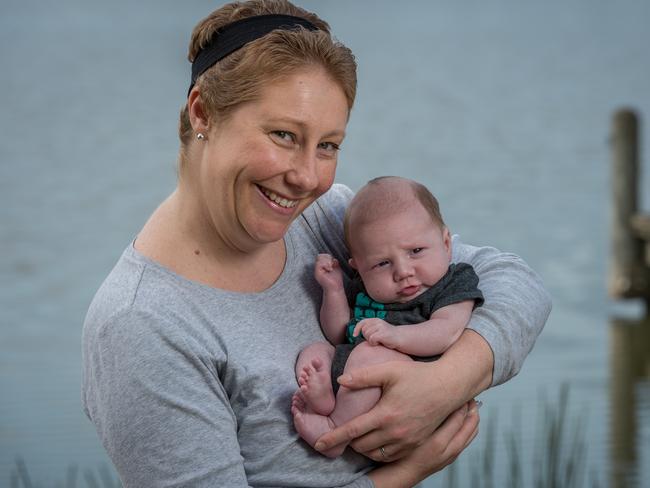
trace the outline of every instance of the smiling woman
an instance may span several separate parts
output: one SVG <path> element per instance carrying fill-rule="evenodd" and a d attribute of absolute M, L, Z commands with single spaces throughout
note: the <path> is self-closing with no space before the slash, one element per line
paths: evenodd
<path fill-rule="evenodd" d="M 243 103 L 221 123 L 213 122 L 205 107 L 198 88 L 193 89 L 188 100 L 190 119 L 196 132 L 205 134 L 205 139 L 189 142 L 188 157 L 191 162 L 183 168 L 179 188 L 168 207 L 190 210 L 180 219 L 186 223 L 193 222 L 194 245 L 206 249 L 204 256 L 216 247 L 235 254 L 245 251 L 254 253 L 283 252 L 280 246 L 274 251 L 265 244 L 280 242 L 291 222 L 332 185 L 336 168 L 337 150 L 343 139 L 349 108 L 344 92 L 323 68 L 315 68 L 292 74 L 262 88 L 257 100 Z M 199 205 L 208 211 L 203 214 L 195 215 L 191 209 Z M 222 274 L 206 268 L 207 274 L 201 281 Z M 235 288 L 238 272 L 226 279 Z M 259 285 L 266 289 L 273 281 L 263 281 Z M 178 237 L 184 241 L 187 237 L 187 229 Z M 217 287 L 224 283 L 206 282 Z M 270 273 L 269 280 L 277 278 Z"/>
<path fill-rule="evenodd" d="M 298 438 L 289 407 L 297 385 L 293 370 L 301 348 L 324 339 L 319 324 L 320 289 L 311 272 L 316 255 L 326 252 L 348 262 L 341 221 L 352 192 L 342 185 L 333 185 L 337 159 L 356 91 L 356 66 L 351 51 L 331 37 L 326 22 L 284 0 L 255 0 L 227 4 L 196 25 L 189 51 L 193 78 L 180 122 L 180 167 L 177 188 L 154 212 L 96 294 L 85 319 L 83 340 L 83 399 L 86 413 L 94 424 L 125 486 L 289 486 L 404 487 L 413 485 L 452 461 L 477 434 L 478 419 L 472 398 L 477 393 L 516 374 L 549 313 L 549 300 L 537 276 L 520 260 L 496 251 L 455 244 L 454 258 L 471 261 L 493 300 L 483 316 L 473 315 L 470 327 L 435 366 L 418 367 L 405 362 L 365 370 L 345 385 L 351 388 L 383 386 L 381 401 L 369 413 L 317 440 L 321 452 L 343 444 L 353 446 L 335 460 L 326 460 Z M 388 462 L 379 467 L 371 460 Z"/>

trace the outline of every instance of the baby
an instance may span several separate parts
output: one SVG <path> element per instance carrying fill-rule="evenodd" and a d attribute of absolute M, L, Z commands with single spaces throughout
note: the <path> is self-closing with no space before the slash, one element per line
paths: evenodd
<path fill-rule="evenodd" d="M 451 236 L 442 219 L 437 200 L 423 185 L 407 179 L 396 177 L 383 177 L 372 180 L 357 193 L 347 209 L 344 225 L 345 238 L 351 257 L 348 264 L 359 274 L 346 294 L 342 271 L 336 259 L 327 254 L 318 255 L 315 267 L 315 277 L 323 290 L 320 318 L 323 331 L 330 343 L 314 343 L 302 350 L 296 364 L 296 374 L 299 387 L 291 402 L 295 428 L 302 438 L 313 446 L 323 434 L 370 409 L 379 399 L 381 392 L 379 387 L 353 390 L 338 386 L 336 378 L 345 372 L 373 364 L 397 360 L 431 361 L 448 349 L 461 335 L 469 320 L 473 309 L 483 303 L 483 297 L 478 287 L 478 278 L 471 266 L 463 263 L 451 264 Z M 344 450 L 345 445 L 323 453 L 329 457 L 339 456 Z"/>

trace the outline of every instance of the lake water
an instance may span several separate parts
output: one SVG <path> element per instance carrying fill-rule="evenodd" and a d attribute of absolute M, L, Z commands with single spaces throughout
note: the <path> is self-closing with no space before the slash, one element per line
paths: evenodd
<path fill-rule="evenodd" d="M 644 345 L 639 326 L 614 324 L 612 318 L 638 316 L 639 304 L 617 304 L 606 297 L 609 194 L 609 130 L 612 111 L 628 105 L 650 115 L 650 2 L 642 0 L 604 1 L 408 1 L 311 2 L 301 4 L 328 19 L 336 35 L 354 50 L 359 62 L 359 94 L 341 156 L 337 179 L 356 189 L 373 175 L 398 174 L 422 180 L 439 197 L 448 224 L 468 242 L 491 245 L 520 254 L 542 275 L 554 299 L 554 312 L 521 373 L 509 383 L 484 393 L 482 434 L 459 460 L 454 471 L 458 486 L 469 486 L 469 475 L 485 453 L 489 418 L 496 424 L 495 477 L 504 480 L 508 467 L 507 433 L 517 431 L 527 486 L 531 486 L 535 448 L 544 433 L 538 426 L 544 400 L 556 405 L 561 384 L 569 384 L 568 432 L 583 421 L 586 486 L 639 486 L 650 477 L 650 368 L 631 375 L 629 344 Z M 98 285 L 152 210 L 175 187 L 176 119 L 186 92 L 189 68 L 184 52 L 194 23 L 218 5 L 207 1 L 179 2 L 168 0 L 129 2 L 2 0 L 0 12 L 0 485 L 7 486 L 17 455 L 24 459 L 32 478 L 49 487 L 64 479 L 69 465 L 91 470 L 109 462 L 80 406 L 80 333 L 85 311 Z M 448 486 L 449 472 L 427 479 L 426 487 Z M 647 156 L 641 187 L 650 188 Z M 649 142 L 650 131 L 645 123 L 641 136 Z"/>

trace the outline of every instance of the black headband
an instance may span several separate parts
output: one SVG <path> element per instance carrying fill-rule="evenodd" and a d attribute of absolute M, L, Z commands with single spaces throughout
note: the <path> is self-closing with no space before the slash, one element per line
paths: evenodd
<path fill-rule="evenodd" d="M 188 95 L 200 75 L 223 58 L 242 47 L 246 44 L 263 36 L 276 29 L 290 30 L 301 26 L 312 31 L 319 29 L 306 19 L 288 15 L 272 14 L 250 17 L 236 21 L 217 30 L 209 42 L 199 52 L 192 63 L 191 82 Z"/>

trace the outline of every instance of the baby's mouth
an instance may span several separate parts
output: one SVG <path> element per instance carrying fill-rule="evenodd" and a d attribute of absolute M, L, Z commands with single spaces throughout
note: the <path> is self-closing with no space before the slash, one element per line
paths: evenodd
<path fill-rule="evenodd" d="M 417 285 L 412 285 L 404 288 L 400 291 L 400 295 L 405 296 L 409 296 L 413 295 L 419 291 L 420 287 Z"/>

